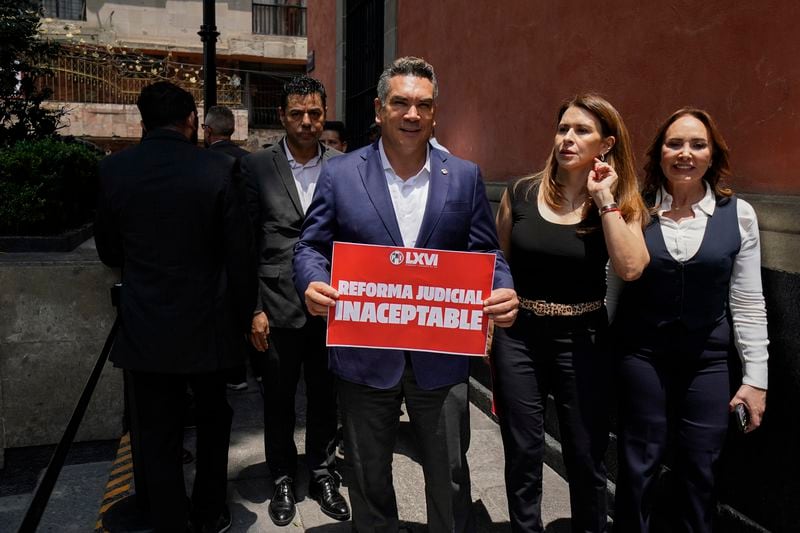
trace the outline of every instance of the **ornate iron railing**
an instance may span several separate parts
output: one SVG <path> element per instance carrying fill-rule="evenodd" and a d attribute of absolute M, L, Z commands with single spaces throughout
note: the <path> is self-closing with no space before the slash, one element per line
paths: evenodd
<path fill-rule="evenodd" d="M 202 66 L 174 61 L 169 56 L 161 58 L 144 56 L 115 51 L 110 53 L 104 49 L 83 47 L 73 49 L 65 48 L 52 65 L 50 74 L 41 78 L 40 83 L 54 90 L 51 100 L 62 102 L 134 104 L 142 88 L 157 81 L 168 80 L 191 92 L 198 104 L 203 100 Z M 223 76 L 217 78 L 218 98 L 219 105 L 238 106 L 242 105 L 242 93 L 241 80 L 237 75 Z"/>

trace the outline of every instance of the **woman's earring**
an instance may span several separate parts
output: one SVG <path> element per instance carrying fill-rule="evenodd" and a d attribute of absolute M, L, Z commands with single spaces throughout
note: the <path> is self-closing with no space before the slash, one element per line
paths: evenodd
<path fill-rule="evenodd" d="M 605 160 L 606 152 L 604 152 L 599 155 L 599 157 L 600 161 L 604 163 L 605 163 Z"/>

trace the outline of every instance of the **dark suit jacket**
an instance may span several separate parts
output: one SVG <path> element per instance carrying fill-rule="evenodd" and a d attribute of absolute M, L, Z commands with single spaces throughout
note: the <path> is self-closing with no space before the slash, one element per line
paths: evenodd
<path fill-rule="evenodd" d="M 377 143 L 349 154 L 332 160 L 324 167 L 298 243 L 295 249 L 294 268 L 296 288 L 301 294 L 312 281 L 330 282 L 330 260 L 333 240 L 400 247 L 403 243 L 381 162 Z M 499 249 L 493 218 L 478 166 L 436 149 L 430 149 L 431 173 L 428 198 L 416 246 L 422 248 L 497 253 L 494 288 L 514 287 L 509 268 Z M 384 350 L 357 348 L 330 348 L 330 366 L 332 371 L 344 380 L 379 388 L 390 388 L 398 383 L 405 367 L 405 352 L 398 350 Z M 466 380 L 469 367 L 469 357 L 410 351 L 413 369 L 418 383 L 423 389 L 432 389 Z"/>
<path fill-rule="evenodd" d="M 248 206 L 251 219 L 254 224 L 254 234 L 259 257 L 258 275 L 259 281 L 258 301 L 254 311 L 264 310 L 267 314 L 271 327 L 290 328 L 301 328 L 306 321 L 305 307 L 298 296 L 292 280 L 292 261 L 294 246 L 299 237 L 302 224 L 305 217 L 282 141 L 244 157 L 241 161 L 241 171 L 247 184 Z M 323 162 L 342 153 L 321 145 L 323 152 Z"/>
<path fill-rule="evenodd" d="M 122 322 L 110 357 L 117 367 L 150 372 L 169 373 L 194 373 L 214 371 L 237 364 L 225 339 L 228 322 L 236 323 L 242 333 L 249 330 L 255 279 L 252 270 L 250 225 L 244 205 L 243 187 L 233 179 L 234 158 L 193 146 L 181 133 L 166 129 L 158 129 L 145 136 L 141 143 L 104 159 L 100 164 L 101 185 L 95 234 L 98 253 L 102 261 L 111 266 L 121 266 L 123 284 L 119 311 Z M 234 304 L 235 317 L 225 311 L 226 291 Z"/>
<path fill-rule="evenodd" d="M 207 148 L 210 150 L 225 153 L 233 157 L 237 160 L 239 160 L 243 157 L 250 154 L 249 152 L 230 140 L 222 140 L 224 141 L 219 141 L 212 144 Z"/>

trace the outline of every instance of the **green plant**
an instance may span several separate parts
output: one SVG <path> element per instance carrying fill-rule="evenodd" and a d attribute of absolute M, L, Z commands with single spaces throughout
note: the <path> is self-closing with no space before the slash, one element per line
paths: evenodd
<path fill-rule="evenodd" d="M 61 117 L 66 113 L 63 109 L 51 110 L 41 107 L 42 103 L 52 95 L 51 88 L 37 88 L 37 79 L 48 71 L 48 65 L 58 53 L 59 47 L 56 43 L 39 38 L 40 23 L 38 3 L 27 0 L 0 0 L 0 146 L 9 145 L 23 139 L 39 138 L 53 135 L 57 131 Z"/>
<path fill-rule="evenodd" d="M 51 138 L 21 141 L 11 146 L 0 148 L 0 234 L 11 235 L 34 235 L 57 234 L 84 224 L 92 219 L 96 201 L 97 179 L 97 163 L 100 157 L 95 150 L 76 142 L 66 142 Z"/>

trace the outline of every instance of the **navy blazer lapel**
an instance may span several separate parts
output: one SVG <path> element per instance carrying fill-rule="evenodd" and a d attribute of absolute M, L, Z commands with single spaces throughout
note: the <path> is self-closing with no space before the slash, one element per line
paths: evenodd
<path fill-rule="evenodd" d="M 398 246 L 403 246 L 403 239 L 398 225 L 394 208 L 388 188 L 377 144 L 372 149 L 367 151 L 363 161 L 357 166 L 365 188 L 378 214 L 394 244 Z"/>
<path fill-rule="evenodd" d="M 272 161 L 275 166 L 275 170 L 280 179 L 287 191 L 289 197 L 298 214 L 302 217 L 304 213 L 299 197 L 293 174 L 284 151 L 283 140 L 273 145 L 268 149 L 272 151 Z"/>
<path fill-rule="evenodd" d="M 430 174 L 428 195 L 428 199 L 417 240 L 416 247 L 425 247 L 440 217 L 444 207 L 451 179 L 449 171 L 446 164 L 447 157 L 447 153 L 434 149 L 430 149 Z"/>

